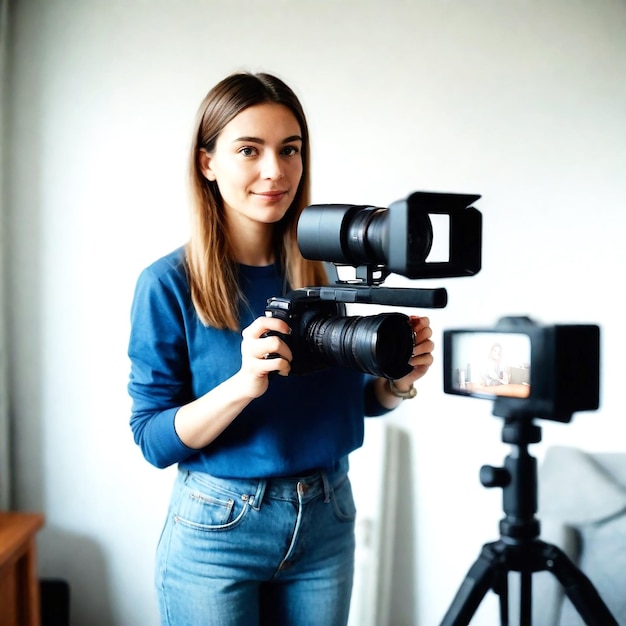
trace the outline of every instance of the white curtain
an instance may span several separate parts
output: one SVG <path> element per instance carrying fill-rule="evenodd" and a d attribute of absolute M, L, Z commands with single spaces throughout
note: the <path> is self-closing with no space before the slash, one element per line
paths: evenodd
<path fill-rule="evenodd" d="M 6 254 L 6 234 L 5 230 L 6 218 L 4 173 L 6 153 L 7 148 L 5 139 L 6 123 L 6 81 L 8 21 L 8 8 L 9 0 L 0 0 L 0 511 L 9 508 L 10 482 L 10 461 L 9 438 L 7 369 L 8 364 L 6 338 L 5 290 Z"/>

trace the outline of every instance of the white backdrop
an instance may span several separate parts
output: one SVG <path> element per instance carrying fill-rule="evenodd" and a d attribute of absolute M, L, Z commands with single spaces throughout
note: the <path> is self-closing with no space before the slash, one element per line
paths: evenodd
<path fill-rule="evenodd" d="M 75 626 L 151 626 L 157 623 L 152 584 L 153 558 L 174 470 L 158 471 L 144 462 L 127 426 L 130 404 L 126 394 L 128 318 L 133 288 L 139 269 L 186 240 L 187 226 L 184 172 L 189 135 L 198 103 L 212 84 L 235 69 L 267 70 L 285 78 L 300 95 L 310 119 L 313 145 L 313 201 L 388 204 L 415 190 L 479 193 L 484 222 L 483 270 L 475 277 L 435 282 L 449 289 L 449 307 L 429 312 L 439 347 L 443 328 L 494 324 L 501 315 L 529 314 L 543 322 L 598 322 L 602 328 L 602 406 L 600 412 L 577 415 L 570 425 L 543 422 L 544 442 L 534 450 L 539 457 L 551 442 L 605 451 L 624 450 L 623 385 L 625 333 L 622 288 L 625 263 L 626 137 L 626 4 L 621 0 L 344 0 L 185 0 L 22 0 L 11 2 L 10 150 L 5 177 L 9 265 L 8 302 L 11 408 L 16 437 L 14 486 L 19 509 L 44 511 L 48 522 L 39 542 L 41 574 L 70 580 Z M 483 463 L 501 463 L 507 450 L 500 442 L 501 423 L 488 403 L 443 395 L 440 353 L 436 365 L 419 386 L 419 396 L 387 418 L 403 435 L 391 605 L 393 626 L 429 626 L 439 621 L 483 543 L 497 538 L 501 493 L 481 488 L 477 472 Z M 495 618 L 487 605 L 475 623 L 492 626 Z M 390 283 L 405 286 L 408 281 L 394 276 Z"/>

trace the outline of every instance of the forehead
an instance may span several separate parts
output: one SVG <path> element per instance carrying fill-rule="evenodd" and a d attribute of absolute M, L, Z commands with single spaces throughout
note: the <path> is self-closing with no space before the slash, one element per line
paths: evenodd
<path fill-rule="evenodd" d="M 227 139 L 234 140 L 239 137 L 256 137 L 268 140 L 273 139 L 282 140 L 286 138 L 301 135 L 301 130 L 297 119 L 293 113 L 287 106 L 276 103 L 265 103 L 249 106 L 240 112 L 225 126 L 220 135 Z"/>

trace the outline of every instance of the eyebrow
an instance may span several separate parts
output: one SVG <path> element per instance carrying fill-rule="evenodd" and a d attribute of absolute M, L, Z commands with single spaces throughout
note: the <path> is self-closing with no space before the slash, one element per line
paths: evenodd
<path fill-rule="evenodd" d="M 233 140 L 233 143 L 242 142 L 246 142 L 255 143 L 263 145 L 267 142 L 265 140 L 257 137 L 249 136 L 243 136 Z M 300 135 L 292 135 L 282 140 L 281 144 L 285 144 L 290 143 L 296 141 L 304 141 Z"/>

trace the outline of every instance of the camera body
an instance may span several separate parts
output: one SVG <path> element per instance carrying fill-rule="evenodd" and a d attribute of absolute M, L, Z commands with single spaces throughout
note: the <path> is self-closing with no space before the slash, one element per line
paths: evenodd
<path fill-rule="evenodd" d="M 307 374 L 334 365 L 343 366 L 386 378 L 397 379 L 409 373 L 412 369 L 408 364 L 413 348 L 413 332 L 406 315 L 399 313 L 384 313 L 372 316 L 345 316 L 345 303 L 322 299 L 322 287 L 295 289 L 285 296 L 269 298 L 266 310 L 267 314 L 285 321 L 291 327 L 291 334 L 287 335 L 270 330 L 267 335 L 278 335 L 290 347 L 293 356 L 291 374 Z"/>
<path fill-rule="evenodd" d="M 444 393 L 490 399 L 494 400 L 494 415 L 502 417 L 534 417 L 569 423 L 574 412 L 598 409 L 599 405 L 600 375 L 600 328 L 596 325 L 541 325 L 526 317 L 504 317 L 492 329 L 444 330 Z"/>
<path fill-rule="evenodd" d="M 301 213 L 297 228 L 298 245 L 304 258 L 355 268 L 355 279 L 335 281 L 337 286 L 305 287 L 268 300 L 266 314 L 285 320 L 291 328 L 290 336 L 275 333 L 289 345 L 293 354 L 291 373 L 304 374 L 332 365 L 340 365 L 390 379 L 399 379 L 413 370 L 409 363 L 414 345 L 414 334 L 406 315 L 394 312 L 370 316 L 345 317 L 345 303 L 380 304 L 390 306 L 442 308 L 448 303 L 445 289 L 426 289 L 386 288 L 381 285 L 391 272 L 411 278 L 438 278 L 474 275 L 481 268 L 482 216 L 471 204 L 481 196 L 447 193 L 415 192 L 385 208 L 362 205 L 333 204 L 308 206 Z M 447 218 L 447 234 L 439 239 L 434 232 L 430 215 Z M 447 249 L 443 259 L 435 261 L 428 258 L 435 238 Z"/>

